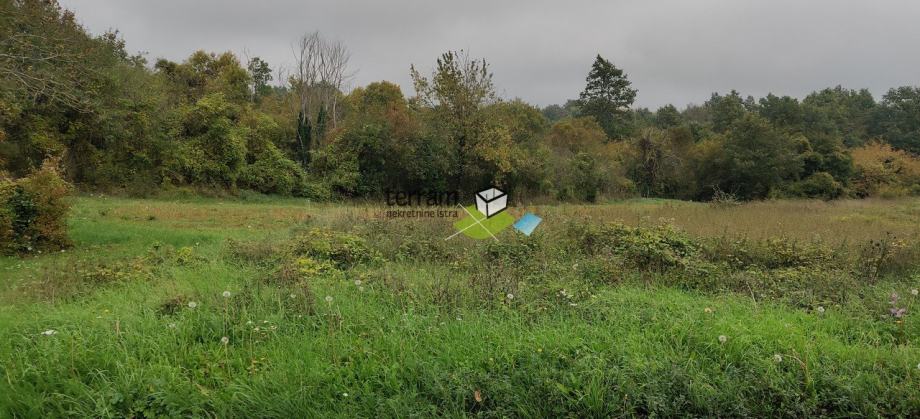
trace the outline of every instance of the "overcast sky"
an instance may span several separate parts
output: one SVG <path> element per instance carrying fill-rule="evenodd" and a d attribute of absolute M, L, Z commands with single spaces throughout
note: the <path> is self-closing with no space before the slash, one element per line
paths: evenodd
<path fill-rule="evenodd" d="M 245 52 L 265 59 L 273 69 L 292 62 L 291 45 L 302 34 L 318 30 L 327 38 L 343 41 L 352 52 L 353 86 L 379 80 L 398 82 L 408 96 L 413 93 L 408 73 L 410 63 L 427 74 L 442 51 L 463 49 L 490 62 L 498 92 L 505 98 L 520 98 L 538 105 L 560 103 L 579 94 L 592 61 L 598 53 L 625 70 L 638 91 L 637 106 L 656 107 L 670 102 L 679 106 L 706 101 L 711 93 L 735 89 L 758 97 L 770 92 L 801 97 L 814 90 L 839 84 L 851 88 L 869 88 L 877 98 L 891 87 L 920 84 L 920 0 L 776 0 L 552 1 L 466 0 L 462 1 L 406 0 L 313 1 L 147 0 L 61 0 L 93 34 L 113 27 L 121 31 L 131 51 L 146 51 L 151 62 L 160 57 L 180 61 L 196 50 Z"/>

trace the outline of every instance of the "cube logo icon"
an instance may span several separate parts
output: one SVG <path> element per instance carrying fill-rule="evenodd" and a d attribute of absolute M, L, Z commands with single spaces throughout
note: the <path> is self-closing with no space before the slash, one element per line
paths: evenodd
<path fill-rule="evenodd" d="M 444 240 L 448 240 L 461 234 L 474 239 L 481 240 L 490 238 L 498 242 L 496 234 L 513 225 L 515 229 L 526 236 L 530 236 L 543 219 L 531 213 L 527 213 L 515 223 L 515 217 L 506 211 L 508 198 L 506 193 L 494 187 L 476 193 L 475 204 L 465 207 L 461 206 L 468 216 L 455 222 L 454 227 L 457 231 Z"/>
<path fill-rule="evenodd" d="M 493 187 L 482 191 L 476 194 L 476 209 L 488 218 L 489 218 L 505 210 L 507 205 L 507 195 L 499 189 Z"/>

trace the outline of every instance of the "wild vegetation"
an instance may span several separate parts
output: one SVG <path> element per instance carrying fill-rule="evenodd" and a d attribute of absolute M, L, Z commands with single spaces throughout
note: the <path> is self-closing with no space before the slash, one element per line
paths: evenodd
<path fill-rule="evenodd" d="M 916 311 L 920 255 L 919 201 L 913 200 L 777 201 L 728 206 L 650 199 L 600 205 L 556 205 L 508 209 L 516 214 L 532 210 L 546 219 L 531 238 L 510 230 L 499 233 L 499 240 L 443 239 L 453 232 L 444 219 L 394 220 L 376 217 L 384 207 L 311 203 L 254 196 L 254 200 L 77 198 L 69 223 L 75 247 L 31 258 L 0 258 L 0 377 L 0 410 L 6 416 L 286 416 L 294 411 L 310 416 L 621 416 L 626 415 L 839 416 L 915 416 L 920 410 L 920 352 Z"/>
<path fill-rule="evenodd" d="M 347 47 L 313 32 L 296 41 L 290 64 L 275 63 L 275 69 L 257 56 L 243 60 L 231 53 L 195 52 L 181 63 L 130 54 L 117 32 L 91 36 L 53 1 L 7 0 L 0 3 L 0 84 L 0 169 L 10 177 L 24 177 L 50 159 L 60 159 L 65 178 L 82 190 L 146 197 L 181 187 L 211 193 L 237 194 L 240 190 L 324 200 L 346 197 L 380 197 L 387 189 L 418 193 L 471 192 L 494 184 L 521 200 L 594 201 L 605 198 L 644 196 L 702 200 L 728 196 L 742 200 L 783 197 L 833 198 L 920 194 L 914 171 L 920 146 L 920 87 L 894 87 L 878 101 L 866 90 L 853 90 L 838 86 L 813 92 L 801 100 L 787 96 L 745 97 L 737 92 L 715 93 L 702 104 L 679 110 L 670 104 L 653 111 L 634 107 L 637 94 L 624 71 L 599 55 L 588 72 L 585 87 L 576 100 L 540 109 L 523 101 L 498 97 L 487 61 L 454 51 L 443 53 L 429 73 L 427 63 L 406 64 L 414 82 L 412 97 L 393 83 L 382 81 L 344 91 L 351 72 Z"/>
<path fill-rule="evenodd" d="M 597 55 L 578 99 L 540 109 L 521 100 L 498 97 L 488 61 L 451 50 L 429 65 L 407 63 L 413 93 L 385 80 L 346 90 L 351 73 L 348 48 L 313 31 L 295 41 L 290 65 L 199 50 L 180 62 L 130 54 L 118 32 L 90 35 L 55 0 L 0 0 L 0 417 L 350 417 L 397 416 L 564 417 L 675 416 L 789 417 L 920 416 L 920 323 L 913 307 L 920 295 L 920 87 L 896 87 L 877 100 L 868 91 L 831 87 L 799 98 L 715 93 L 701 105 L 641 109 L 625 70 Z M 493 184 L 510 194 L 509 218 L 533 212 L 544 220 L 531 237 L 509 228 L 482 241 L 455 234 L 453 218 L 386 218 L 389 197 L 451 197 L 465 205 L 474 192 Z"/>

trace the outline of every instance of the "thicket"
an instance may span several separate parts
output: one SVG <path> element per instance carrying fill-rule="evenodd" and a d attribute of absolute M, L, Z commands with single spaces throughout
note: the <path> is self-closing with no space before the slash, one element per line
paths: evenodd
<path fill-rule="evenodd" d="M 67 234 L 66 216 L 70 205 L 67 199 L 71 186 L 59 175 L 54 162 L 49 161 L 35 172 L 23 178 L 15 180 L 5 177 L 0 172 L 0 254 L 11 254 L 59 250 L 71 245 Z"/>
<path fill-rule="evenodd" d="M 0 1 L 0 75 L 0 168 L 14 177 L 26 176 L 48 158 L 61 158 L 66 179 L 84 189 L 146 195 L 174 187 L 235 192 L 245 190 L 326 200 L 338 197 L 377 197 L 389 189 L 413 193 L 470 192 L 493 184 L 511 193 L 513 199 L 547 199 L 585 201 L 636 195 L 704 200 L 720 197 L 743 199 L 790 197 L 822 198 L 917 195 L 920 189 L 914 167 L 920 165 L 920 87 L 891 88 L 878 102 L 868 91 L 836 87 L 813 92 L 801 100 L 787 96 L 745 97 L 734 91 L 679 110 L 670 104 L 653 111 L 632 106 L 637 95 L 624 71 L 598 55 L 577 100 L 540 109 L 523 101 L 498 98 L 487 62 L 456 51 L 439 56 L 430 75 L 411 66 L 415 95 L 407 98 L 399 86 L 382 80 L 347 92 L 341 89 L 347 68 L 347 49 L 314 33 L 304 36 L 294 70 L 275 72 L 257 56 L 244 63 L 231 53 L 196 52 L 180 63 L 159 58 L 152 66 L 143 56 L 129 54 L 117 32 L 91 36 L 55 1 Z"/>

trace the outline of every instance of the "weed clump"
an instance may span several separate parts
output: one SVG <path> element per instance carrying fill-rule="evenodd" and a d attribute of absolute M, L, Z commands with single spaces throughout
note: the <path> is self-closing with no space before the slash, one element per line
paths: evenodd
<path fill-rule="evenodd" d="M 663 224 L 652 228 L 632 227 L 617 222 L 598 225 L 584 225 L 575 227 L 574 236 L 578 246 L 590 255 L 615 257 L 622 261 L 626 267 L 649 271 L 661 271 L 675 268 L 686 269 L 692 267 L 701 261 L 703 246 L 683 232 L 669 224 Z"/>
<path fill-rule="evenodd" d="M 363 238 L 350 234 L 321 229 L 313 229 L 304 233 L 298 234 L 291 239 L 288 244 L 291 254 L 297 257 L 309 257 L 318 261 L 325 261 L 330 263 L 338 269 L 347 269 L 363 263 L 371 263 L 381 260 L 379 253 L 369 247 Z"/>

